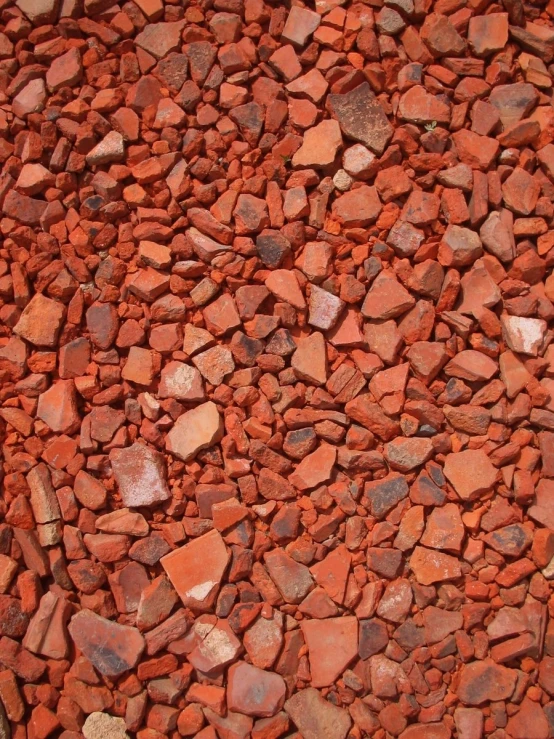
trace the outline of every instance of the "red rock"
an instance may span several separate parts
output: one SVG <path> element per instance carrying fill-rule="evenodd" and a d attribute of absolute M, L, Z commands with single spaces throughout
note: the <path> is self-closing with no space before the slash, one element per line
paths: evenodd
<path fill-rule="evenodd" d="M 162 456 L 143 444 L 136 443 L 125 449 L 114 449 L 110 455 L 110 459 L 115 478 L 118 484 L 120 495 L 125 506 L 137 507 L 153 505 L 167 500 L 170 496 L 165 477 L 165 469 Z"/>
<path fill-rule="evenodd" d="M 292 163 L 294 167 L 325 167 L 333 163 L 338 151 L 342 145 L 342 137 L 338 123 L 333 119 L 321 121 L 317 126 L 308 129 L 304 135 L 302 146 L 295 153 L 292 159 Z"/>
<path fill-rule="evenodd" d="M 322 334 L 315 333 L 310 336 L 298 341 L 297 348 L 292 357 L 291 364 L 296 376 L 300 379 L 318 385 L 324 385 L 327 379 L 327 358 L 325 346 L 325 341 Z"/>
<path fill-rule="evenodd" d="M 220 583 L 229 562 L 230 556 L 220 535 L 217 531 L 213 530 L 161 558 L 161 563 L 168 576 L 184 604 L 195 611 L 202 612 L 208 611 L 213 605 L 219 589 Z"/>
<path fill-rule="evenodd" d="M 392 473 L 385 478 L 366 483 L 364 489 L 364 496 L 368 499 L 372 514 L 377 518 L 382 518 L 407 496 L 409 491 L 404 477 L 397 473 Z"/>
<path fill-rule="evenodd" d="M 431 457 L 433 450 L 433 445 L 430 439 L 419 438 L 407 439 L 397 438 L 385 445 L 384 451 L 384 455 L 391 468 L 403 472 L 407 472 L 421 465 Z"/>
<path fill-rule="evenodd" d="M 76 646 L 101 674 L 112 677 L 116 677 L 136 666 L 144 649 L 144 639 L 134 627 L 124 626 L 104 618 L 86 609 L 73 616 L 69 625 L 69 632 Z"/>
<path fill-rule="evenodd" d="M 79 52 L 76 48 L 72 48 L 64 54 L 53 60 L 46 73 L 46 82 L 49 90 L 55 92 L 61 88 L 66 86 L 71 87 L 77 84 L 81 78 L 82 74 L 82 69 L 81 58 Z"/>
<path fill-rule="evenodd" d="M 329 480 L 331 476 L 336 457 L 336 449 L 330 445 L 326 444 L 322 444 L 318 449 L 304 458 L 293 473 L 289 477 L 289 481 L 298 489 L 302 491 L 313 488 Z"/>
<path fill-rule="evenodd" d="M 313 588 L 315 584 L 307 567 L 295 561 L 281 550 L 276 549 L 266 553 L 264 560 L 271 578 L 287 603 L 300 603 L 307 594 Z"/>
<path fill-rule="evenodd" d="M 181 415 L 167 436 L 166 449 L 185 462 L 193 459 L 200 450 L 207 448 L 220 441 L 223 435 L 223 423 L 217 407 L 213 402 L 209 401 Z"/>
<path fill-rule="evenodd" d="M 281 34 L 282 39 L 300 47 L 305 46 L 309 38 L 319 26 L 321 19 L 318 14 L 306 8 L 298 6 L 293 6 L 290 10 L 284 27 Z"/>
<path fill-rule="evenodd" d="M 451 115 L 450 106 L 435 96 L 428 93 L 422 86 L 416 85 L 402 95 L 399 104 L 398 114 L 401 119 L 418 124 L 449 123 Z"/>
<path fill-rule="evenodd" d="M 136 38 L 136 42 L 138 46 L 146 51 L 156 59 L 161 59 L 179 48 L 179 43 L 182 29 L 184 25 L 184 21 L 179 21 L 168 23 L 150 23 L 144 29 Z"/>
<path fill-rule="evenodd" d="M 303 633 L 307 643 L 310 663 L 311 682 L 313 687 L 323 687 L 333 684 L 358 654 L 358 623 L 356 618 L 344 616 L 339 618 L 322 620 L 314 619 L 306 620 L 301 623 Z"/>
<path fill-rule="evenodd" d="M 35 345 L 52 348 L 56 346 L 65 315 L 65 308 L 58 303 L 38 293 L 31 300 L 25 308 L 14 328 L 14 332 L 27 341 Z"/>
<path fill-rule="evenodd" d="M 351 91 L 340 94 L 333 94 L 328 97 L 328 104 L 333 115 L 338 121 L 342 131 L 346 137 L 362 143 L 377 155 L 381 155 L 393 134 L 393 130 L 384 111 L 373 94 L 368 83 L 364 82 Z"/>
<path fill-rule="evenodd" d="M 464 704 L 478 706 L 490 701 L 498 701 L 505 700 L 511 697 L 516 684 L 516 671 L 496 664 L 492 660 L 488 659 L 469 663 L 462 666 L 455 693 Z"/>
<path fill-rule="evenodd" d="M 453 486 L 459 496 L 463 500 L 473 500 L 492 489 L 497 477 L 497 471 L 483 450 L 466 450 L 461 452 L 448 454 L 445 461 L 444 472 L 446 477 Z"/>
<path fill-rule="evenodd" d="M 332 736 L 336 739 L 345 739 L 353 722 L 346 710 L 338 707 L 323 698 L 319 692 L 313 688 L 307 688 L 298 692 L 285 702 L 284 708 L 305 739 L 318 739 L 325 736 Z"/>
<path fill-rule="evenodd" d="M 232 711 L 236 711 L 247 715 L 265 717 L 274 715 L 283 707 L 286 691 L 285 682 L 281 676 L 275 673 L 262 670 L 245 662 L 241 662 L 230 667 L 228 681 L 227 698 L 228 708 Z"/>
<path fill-rule="evenodd" d="M 386 272 L 382 272 L 373 283 L 367 294 L 361 309 L 364 316 L 371 319 L 378 320 L 385 320 L 396 317 L 404 313 L 415 304 L 415 300 L 401 284 L 397 280 L 393 274 Z"/>
<path fill-rule="evenodd" d="M 77 399 L 73 380 L 60 380 L 39 396 L 37 415 L 54 432 L 68 434 L 75 432 L 80 427 L 80 417 L 77 406 Z"/>
<path fill-rule="evenodd" d="M 361 186 L 346 193 L 335 200 L 332 207 L 334 217 L 340 221 L 344 227 L 362 227 L 370 225 L 376 221 L 382 209 L 382 208 L 376 188 L 365 185 Z"/>
<path fill-rule="evenodd" d="M 273 270 L 265 280 L 265 284 L 268 289 L 277 298 L 291 304 L 295 308 L 299 310 L 304 310 L 306 306 L 305 300 L 295 275 L 287 270 Z"/>
<path fill-rule="evenodd" d="M 417 546 L 414 550 L 410 558 L 410 566 L 418 582 L 423 585 L 430 585 L 435 582 L 459 578 L 461 574 L 460 564 L 458 560 L 451 556 Z"/>

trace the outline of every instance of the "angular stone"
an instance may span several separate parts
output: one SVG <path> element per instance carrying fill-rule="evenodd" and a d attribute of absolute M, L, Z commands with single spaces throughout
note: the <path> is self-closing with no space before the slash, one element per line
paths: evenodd
<path fill-rule="evenodd" d="M 496 664 L 490 659 L 485 659 L 462 665 L 455 691 L 458 697 L 465 705 L 478 706 L 491 701 L 502 701 L 510 698 L 516 685 L 517 671 Z"/>
<path fill-rule="evenodd" d="M 322 444 L 318 449 L 304 458 L 297 467 L 295 471 L 289 476 L 289 481 L 299 490 L 304 491 L 315 487 L 330 480 L 337 453 L 337 449 L 329 444 Z"/>
<path fill-rule="evenodd" d="M 421 546 L 416 546 L 410 558 L 410 567 L 413 572 L 417 582 L 423 585 L 431 585 L 436 582 L 455 579 L 461 576 L 461 569 L 459 560 L 449 555 L 425 548 Z"/>
<path fill-rule="evenodd" d="M 47 592 L 42 596 L 38 609 L 32 618 L 22 643 L 25 648 L 36 654 L 53 659 L 59 660 L 67 658 L 69 652 L 69 648 L 66 625 L 71 613 L 71 607 L 67 601 L 51 592 Z"/>
<path fill-rule="evenodd" d="M 79 428 L 81 421 L 77 406 L 77 397 L 73 380 L 59 380 L 38 398 L 37 417 L 46 423 L 54 433 L 71 434 Z"/>
<path fill-rule="evenodd" d="M 306 306 L 305 300 L 294 272 L 287 270 L 281 269 L 277 270 L 272 270 L 264 282 L 269 291 L 277 298 L 288 303 L 298 310 L 304 310 Z"/>
<path fill-rule="evenodd" d="M 398 110 L 398 116 L 403 120 L 421 125 L 437 123 L 449 124 L 451 114 L 450 109 L 450 105 L 432 94 L 427 92 L 422 86 L 416 85 L 404 93 L 400 99 Z"/>
<path fill-rule="evenodd" d="M 547 329 L 546 321 L 536 318 L 508 315 L 501 316 L 502 332 L 507 345 L 512 351 L 535 357 L 540 355 Z"/>
<path fill-rule="evenodd" d="M 162 59 L 171 52 L 180 51 L 180 41 L 181 33 L 186 22 L 183 20 L 180 21 L 163 23 L 150 23 L 145 26 L 144 30 L 136 36 L 135 43 L 158 60 Z"/>
<path fill-rule="evenodd" d="M 464 350 L 459 353 L 448 363 L 444 369 L 445 374 L 450 377 L 455 377 L 472 382 L 481 382 L 490 380 L 498 371 L 498 366 L 491 358 L 480 352 L 473 350 Z"/>
<path fill-rule="evenodd" d="M 334 705 L 322 697 L 319 691 L 314 688 L 307 688 L 296 693 L 284 704 L 285 710 L 301 733 L 303 739 L 346 739 L 352 723 L 351 719 L 347 711 Z"/>
<path fill-rule="evenodd" d="M 77 648 L 94 666 L 103 675 L 114 678 L 135 667 L 140 659 L 145 646 L 144 639 L 138 630 L 134 627 L 122 625 L 104 618 L 89 610 L 84 609 L 72 617 L 69 626 L 69 632 Z"/>
<path fill-rule="evenodd" d="M 414 306 L 416 301 L 391 272 L 383 271 L 377 277 L 372 284 L 367 294 L 361 309 L 362 314 L 367 318 L 375 320 L 387 320 L 401 315 Z"/>
<path fill-rule="evenodd" d="M 485 15 L 481 15 L 472 17 L 469 22 L 468 33 L 468 41 L 475 55 L 481 57 L 485 57 L 498 51 L 502 51 L 505 48 L 508 41 L 508 34 L 509 22 L 507 13 L 492 13 Z"/>
<path fill-rule="evenodd" d="M 448 503 L 441 507 L 435 507 L 431 512 L 427 520 L 425 530 L 420 540 L 421 544 L 430 548 L 451 551 L 456 553 L 460 553 L 465 531 L 460 512 L 456 504 Z"/>
<path fill-rule="evenodd" d="M 205 400 L 205 393 L 200 372 L 194 368 L 181 362 L 173 361 L 165 365 L 161 373 L 160 383 L 158 389 L 158 397 L 163 398 L 173 398 L 187 402 L 200 402 Z"/>
<path fill-rule="evenodd" d="M 338 297 L 320 288 L 316 285 L 311 285 L 309 303 L 309 314 L 308 323 L 316 328 L 325 331 L 332 329 L 336 325 L 345 306 L 345 302 Z"/>
<path fill-rule="evenodd" d="M 325 340 L 322 334 L 318 332 L 314 332 L 310 336 L 298 340 L 297 348 L 291 359 L 291 366 L 298 378 L 316 385 L 324 385 L 327 380 L 327 357 L 325 345 Z"/>
<path fill-rule="evenodd" d="M 173 427 L 168 434 L 166 440 L 166 449 L 180 459 L 187 462 L 193 459 L 200 450 L 210 447 L 219 442 L 223 436 L 223 421 L 216 404 L 210 401 L 180 415 Z"/>
<path fill-rule="evenodd" d="M 377 518 L 383 518 L 402 500 L 408 496 L 409 490 L 405 477 L 397 473 L 390 473 L 386 478 L 365 483 L 364 496 L 369 502 L 371 513 Z"/>
<path fill-rule="evenodd" d="M 332 211 L 334 218 L 340 221 L 344 227 L 361 228 L 370 225 L 375 222 L 381 213 L 382 207 L 376 188 L 372 186 L 364 185 L 345 193 L 335 200 L 332 206 Z"/>
<path fill-rule="evenodd" d="M 101 142 L 96 145 L 86 156 L 87 163 L 91 166 L 121 161 L 124 157 L 125 151 L 123 136 L 117 131 L 110 131 Z"/>
<path fill-rule="evenodd" d="M 168 554 L 161 559 L 161 563 L 171 582 L 184 604 L 195 612 L 208 612 L 213 606 L 224 574 L 231 556 L 219 532 L 212 530 Z"/>
<path fill-rule="evenodd" d="M 304 7 L 296 6 L 292 6 L 289 11 L 285 25 L 281 34 L 281 39 L 301 47 L 305 46 L 309 38 L 317 29 L 321 22 L 321 16 L 317 13 Z"/>
<path fill-rule="evenodd" d="M 27 341 L 37 346 L 52 348 L 56 347 L 59 333 L 61 329 L 65 315 L 65 309 L 63 305 L 41 294 L 37 293 L 26 306 L 13 330 L 18 335 Z"/>
<path fill-rule="evenodd" d="M 445 462 L 444 474 L 462 500 L 467 501 L 475 500 L 481 495 L 490 491 L 494 486 L 498 472 L 484 451 L 479 449 L 475 450 L 468 449 L 460 452 L 447 454 Z"/>
<path fill-rule="evenodd" d="M 385 445 L 384 451 L 384 455 L 391 468 L 403 472 L 408 472 L 423 464 L 432 456 L 433 450 L 433 445 L 431 439 L 419 438 L 413 438 L 409 439 L 397 438 Z"/>
<path fill-rule="evenodd" d="M 107 713 L 97 712 L 93 712 L 88 715 L 86 720 L 82 727 L 82 731 L 84 739 L 122 739 L 129 739 L 129 735 L 126 731 L 126 724 L 124 719 L 115 717 Z"/>
<path fill-rule="evenodd" d="M 317 688 L 332 685 L 357 656 L 358 652 L 358 620 L 352 616 L 343 616 L 338 618 L 322 619 L 313 619 L 302 621 L 301 626 L 308 648 L 312 686 Z"/>
<path fill-rule="evenodd" d="M 266 553 L 264 557 L 265 564 L 271 578 L 286 602 L 297 604 L 303 600 L 310 590 L 314 588 L 315 584 L 309 569 L 304 565 L 294 560 L 282 550 L 278 549 L 274 549 Z"/>
<path fill-rule="evenodd" d="M 371 151 L 380 156 L 384 151 L 393 134 L 393 129 L 383 109 L 373 93 L 368 83 L 364 82 L 354 89 L 343 94 L 330 94 L 327 99 L 327 103 L 333 116 L 337 119 L 344 135 L 367 146 Z"/>
<path fill-rule="evenodd" d="M 167 485 L 164 459 L 160 453 L 141 443 L 136 442 L 130 447 L 119 449 L 113 449 L 110 453 L 110 460 L 123 504 L 128 507 L 136 507 L 156 505 L 168 499 L 171 494 Z"/>
<path fill-rule="evenodd" d="M 531 544 L 533 540 L 533 535 L 530 529 L 520 524 L 513 524 L 508 526 L 502 527 L 486 535 L 484 539 L 487 545 L 501 554 L 512 557 L 519 557 Z"/>
<path fill-rule="evenodd" d="M 188 660 L 194 668 L 208 675 L 215 675 L 220 674 L 224 667 L 234 661 L 242 649 L 241 643 L 229 626 L 228 622 L 222 619 L 218 619 L 217 623 L 211 628 L 202 641 L 188 656 Z"/>
<path fill-rule="evenodd" d="M 328 119 L 322 121 L 317 125 L 305 131 L 302 145 L 295 153 L 292 158 L 293 167 L 304 168 L 314 167 L 315 168 L 323 168 L 333 163 L 338 152 L 342 145 L 342 138 L 339 124 L 333 119 Z"/>
<path fill-rule="evenodd" d="M 286 695 L 286 684 L 282 677 L 275 673 L 262 670 L 245 662 L 240 662 L 230 668 L 228 677 L 227 694 L 227 703 L 229 710 L 256 717 L 263 717 L 274 716 L 283 706 Z"/>
<path fill-rule="evenodd" d="M 46 74 L 46 82 L 49 90 L 55 92 L 62 87 L 73 87 L 80 81 L 82 74 L 82 67 L 80 54 L 77 48 L 72 48 L 64 54 L 52 60 Z"/>

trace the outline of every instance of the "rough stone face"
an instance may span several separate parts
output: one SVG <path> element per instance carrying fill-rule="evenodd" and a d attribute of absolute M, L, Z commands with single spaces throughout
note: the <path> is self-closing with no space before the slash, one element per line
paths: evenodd
<path fill-rule="evenodd" d="M 354 89 L 343 94 L 331 94 L 328 98 L 328 103 L 333 116 L 338 120 L 341 130 L 346 137 L 362 143 L 377 155 L 381 155 L 392 136 L 393 130 L 387 118 L 383 109 L 372 92 L 369 83 L 365 82 Z"/>
<path fill-rule="evenodd" d="M 14 327 L 14 332 L 22 338 L 36 346 L 52 348 L 56 347 L 59 334 L 65 314 L 63 305 L 40 294 L 36 294 L 24 309 L 17 323 Z"/>
<path fill-rule="evenodd" d="M 170 580 L 185 606 L 197 611 L 202 612 L 209 610 L 215 601 L 221 580 L 229 563 L 230 555 L 220 534 L 213 530 L 161 558 L 161 563 Z"/>
<path fill-rule="evenodd" d="M 209 401 L 187 412 L 178 418 L 176 423 L 167 436 L 166 449 L 184 461 L 189 461 L 194 458 L 199 451 L 215 444 L 220 441 L 223 435 L 223 423 L 217 407 L 213 402 Z"/>
<path fill-rule="evenodd" d="M 227 696 L 228 709 L 252 716 L 266 717 L 275 715 L 282 707 L 285 699 L 286 686 L 282 677 L 278 674 L 262 670 L 245 662 L 240 662 L 230 668 L 229 672 Z"/>
<path fill-rule="evenodd" d="M 101 674 L 111 677 L 116 677 L 135 667 L 141 656 L 145 646 L 144 638 L 136 628 L 122 625 L 104 618 L 89 610 L 83 610 L 71 618 L 69 625 L 69 632 L 76 646 Z"/>
<path fill-rule="evenodd" d="M 171 495 L 166 482 L 166 474 L 164 461 L 162 455 L 143 444 L 137 443 L 125 449 L 114 449 L 110 454 L 110 460 L 121 498 L 125 506 L 136 507 L 156 505 L 168 499 Z"/>
<path fill-rule="evenodd" d="M 358 623 L 356 617 L 342 617 L 334 619 L 312 619 L 302 622 L 302 629 L 308 648 L 310 664 L 311 682 L 312 686 L 318 688 L 333 684 L 358 654 Z"/>
<path fill-rule="evenodd" d="M 517 674 L 514 670 L 495 664 L 491 659 L 470 662 L 462 667 L 456 692 L 460 700 L 465 704 L 478 706 L 490 701 L 500 701 L 510 698 L 515 687 Z"/>
<path fill-rule="evenodd" d="M 285 704 L 285 710 L 305 739 L 316 739 L 327 736 L 339 739 L 345 739 L 352 725 L 352 721 L 347 711 L 325 700 L 315 688 L 306 688 L 292 696 Z"/>
<path fill-rule="evenodd" d="M 294 155 L 292 159 L 293 166 L 298 167 L 325 167 L 332 163 L 342 145 L 342 138 L 339 125 L 335 120 L 330 119 L 323 121 L 316 126 L 307 130 L 304 135 L 304 140 L 302 146 Z"/>
<path fill-rule="evenodd" d="M 481 450 L 466 450 L 461 452 L 449 454 L 446 459 L 444 469 L 445 476 L 453 486 L 459 496 L 463 500 L 473 500 L 492 489 L 497 477 L 497 471 L 485 453 Z"/>
<path fill-rule="evenodd" d="M 0 739 L 132 737 L 139 739 L 301 739 L 547 739 L 554 731 L 554 245 L 554 2 L 435 0 L 317 0 L 306 2 L 134 0 L 111 5 L 105 0 L 5 0 L 0 21 Z"/>
<path fill-rule="evenodd" d="M 106 713 L 98 712 L 94 712 L 89 714 L 82 728 L 83 736 L 87 739 L 102 739 L 108 736 L 114 739 L 128 739 L 129 735 L 126 731 L 126 726 L 124 718 L 118 718 Z"/>

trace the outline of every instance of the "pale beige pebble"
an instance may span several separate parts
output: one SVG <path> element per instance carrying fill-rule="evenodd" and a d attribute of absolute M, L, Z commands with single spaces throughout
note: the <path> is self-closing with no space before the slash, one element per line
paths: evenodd
<path fill-rule="evenodd" d="M 351 188 L 353 181 L 352 177 L 343 169 L 339 169 L 335 174 L 333 178 L 333 183 L 335 188 L 341 192 L 346 192 Z"/>
<path fill-rule="evenodd" d="M 502 315 L 501 320 L 503 335 L 506 343 L 511 350 L 517 353 L 521 353 L 535 357 L 539 355 L 548 327 L 546 321 L 537 318 L 533 318 L 510 315 Z"/>
<path fill-rule="evenodd" d="M 126 724 L 124 718 L 118 718 L 102 712 L 92 712 L 87 718 L 82 728 L 84 739 L 130 739 L 129 735 L 126 731 Z"/>
<path fill-rule="evenodd" d="M 215 403 L 208 401 L 185 413 L 179 417 L 168 434 L 166 440 L 166 450 L 186 462 L 192 460 L 200 450 L 207 448 L 219 442 L 223 436 L 223 420 Z"/>

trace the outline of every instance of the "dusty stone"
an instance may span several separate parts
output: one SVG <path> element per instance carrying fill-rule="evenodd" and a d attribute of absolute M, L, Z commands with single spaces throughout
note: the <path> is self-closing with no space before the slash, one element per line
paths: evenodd
<path fill-rule="evenodd" d="M 171 496 L 167 485 L 164 461 L 162 455 L 143 444 L 136 442 L 132 446 L 125 449 L 114 449 L 110 454 L 110 460 L 121 498 L 125 506 L 132 507 L 148 506 L 155 505 L 166 500 Z"/>
<path fill-rule="evenodd" d="M 87 739 L 102 739 L 108 736 L 114 739 L 128 739 L 129 735 L 126 731 L 126 726 L 124 718 L 118 718 L 106 713 L 98 712 L 94 712 L 89 714 L 82 728 L 83 736 Z"/>

